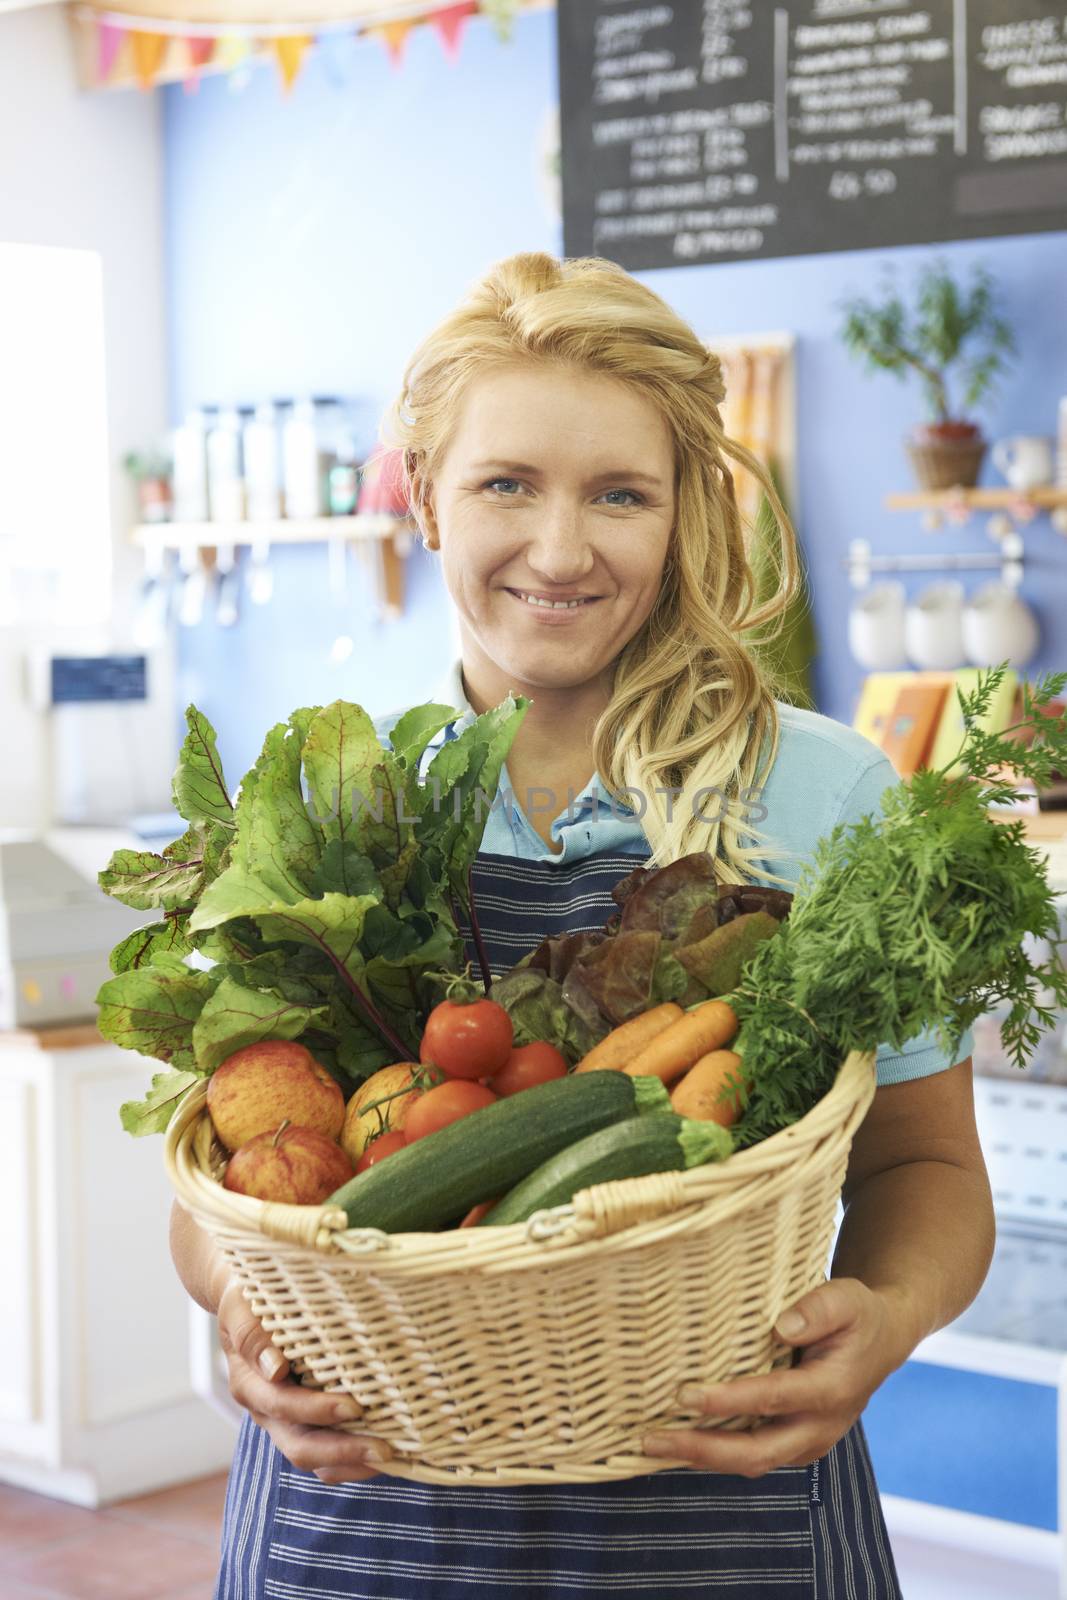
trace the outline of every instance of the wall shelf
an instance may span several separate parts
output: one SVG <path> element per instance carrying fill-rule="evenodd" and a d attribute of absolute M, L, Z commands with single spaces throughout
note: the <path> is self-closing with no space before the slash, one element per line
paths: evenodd
<path fill-rule="evenodd" d="M 1067 535 L 1067 486 L 1048 486 L 1022 491 L 1005 486 L 990 488 L 957 488 L 935 491 L 913 491 L 885 496 L 884 504 L 890 511 L 920 511 L 926 531 L 937 532 L 946 521 L 959 525 L 965 524 L 975 513 L 986 511 L 991 513 L 986 531 L 992 539 L 1000 539 L 1013 530 L 1030 523 L 1040 514 L 1048 514 L 1053 527 L 1060 533 Z"/>
<path fill-rule="evenodd" d="M 325 544 L 343 564 L 345 545 L 354 545 L 373 573 L 383 619 L 394 619 L 402 615 L 404 596 L 404 561 L 415 541 L 415 524 L 411 519 L 384 514 L 365 513 L 356 515 L 254 522 L 165 522 L 135 526 L 131 540 L 143 549 L 149 561 L 161 564 L 167 551 L 176 551 L 183 562 L 211 569 L 217 565 L 219 549 L 233 552 L 244 546 L 261 553 L 276 545 Z"/>
<path fill-rule="evenodd" d="M 1022 491 L 1006 487 L 982 488 L 957 488 L 947 490 L 897 493 L 886 496 L 884 503 L 889 510 L 944 510 L 964 506 L 978 510 L 1010 509 L 1021 504 L 1029 504 L 1039 509 L 1052 510 L 1067 506 L 1067 487 L 1045 487 Z"/>
<path fill-rule="evenodd" d="M 194 522 L 164 522 L 137 525 L 133 531 L 133 541 L 144 548 L 161 549 L 216 549 L 221 545 L 309 543 L 389 537 L 414 531 L 410 520 L 383 514 L 363 514 L 309 519 L 279 519 L 274 521 Z"/>

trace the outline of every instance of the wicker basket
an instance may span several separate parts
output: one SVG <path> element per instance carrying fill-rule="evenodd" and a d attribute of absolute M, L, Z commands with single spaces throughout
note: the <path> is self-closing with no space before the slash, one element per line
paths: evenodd
<path fill-rule="evenodd" d="M 912 467 L 920 489 L 933 492 L 953 489 L 974 487 L 977 483 L 987 447 L 985 438 L 976 439 L 919 441 L 911 437 L 905 441 Z"/>
<path fill-rule="evenodd" d="M 277 1205 L 230 1193 L 217 1181 L 226 1155 L 214 1139 L 202 1083 L 190 1090 L 166 1132 L 166 1162 L 178 1199 L 226 1255 L 255 1312 L 304 1382 L 354 1396 L 365 1412 L 348 1430 L 386 1439 L 394 1454 L 387 1473 L 421 1482 L 503 1484 L 588 1482 L 631 1477 L 680 1463 L 640 1454 L 640 1439 L 653 1427 L 699 1422 L 676 1402 L 680 1382 L 765 1372 L 790 1362 L 792 1352 L 772 1335 L 780 1311 L 823 1280 L 850 1144 L 875 1091 L 874 1053 L 851 1052 L 827 1095 L 799 1122 L 723 1163 L 596 1186 L 577 1195 L 573 1203 L 506 1227 L 388 1235 L 374 1229 L 350 1230 L 339 1208 Z"/>

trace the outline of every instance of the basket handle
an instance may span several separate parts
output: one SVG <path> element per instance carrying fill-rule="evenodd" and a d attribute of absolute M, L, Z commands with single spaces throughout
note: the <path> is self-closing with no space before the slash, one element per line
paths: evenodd
<path fill-rule="evenodd" d="M 539 1243 L 568 1243 L 606 1237 L 634 1225 L 694 1203 L 694 1197 L 682 1183 L 683 1173 L 672 1170 L 645 1176 L 604 1182 L 579 1192 L 570 1203 L 536 1212 L 527 1223 L 527 1239 Z"/>

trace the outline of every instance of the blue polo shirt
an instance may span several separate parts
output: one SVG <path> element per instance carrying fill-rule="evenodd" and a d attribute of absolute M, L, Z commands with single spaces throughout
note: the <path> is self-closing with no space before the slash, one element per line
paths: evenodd
<path fill-rule="evenodd" d="M 752 822 L 768 840 L 753 869 L 758 882 L 766 882 L 765 872 L 775 872 L 795 887 L 802 864 L 812 858 L 817 841 L 840 823 L 850 824 L 879 809 L 882 793 L 902 782 L 885 753 L 860 733 L 826 716 L 777 701 L 781 729 L 778 753 L 759 794 L 751 797 L 766 813 L 753 809 Z M 513 794 L 505 763 L 501 773 L 498 800 L 489 812 L 480 847 L 482 852 L 528 860 L 576 861 L 600 853 L 648 854 L 649 845 L 636 808 L 612 801 L 596 774 L 552 821 L 550 834 L 563 848 L 552 851 L 536 832 Z M 876 1053 L 879 1086 L 934 1074 L 973 1053 L 973 1031 L 968 1027 L 951 1059 L 928 1030 L 914 1037 L 901 1052 L 883 1044 Z M 423 759 L 423 771 L 444 741 L 454 737 L 476 716 L 464 692 L 460 662 L 455 660 L 431 699 L 461 709 L 463 714 L 432 740 Z M 374 718 L 378 737 L 386 741 L 403 708 Z"/>

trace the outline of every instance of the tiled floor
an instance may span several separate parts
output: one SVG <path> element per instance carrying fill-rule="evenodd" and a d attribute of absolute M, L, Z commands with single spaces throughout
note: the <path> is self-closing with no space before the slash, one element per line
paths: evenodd
<path fill-rule="evenodd" d="M 4 1600 L 210 1600 L 218 1565 L 219 1538 L 226 1477 L 222 1474 L 91 1511 L 0 1484 L 0 1593 Z"/>
<path fill-rule="evenodd" d="M 0 1597 L 4 1600 L 210 1600 L 216 1572 L 225 1480 L 224 1474 L 91 1511 L 0 1485 Z M 893 1540 L 905 1600 L 1054 1600 L 1058 1592 L 1055 1576 L 906 1539 Z"/>

